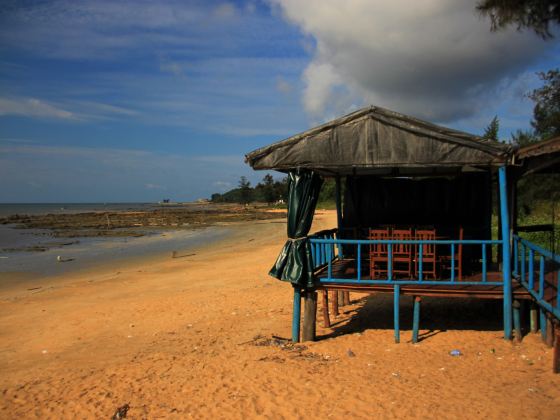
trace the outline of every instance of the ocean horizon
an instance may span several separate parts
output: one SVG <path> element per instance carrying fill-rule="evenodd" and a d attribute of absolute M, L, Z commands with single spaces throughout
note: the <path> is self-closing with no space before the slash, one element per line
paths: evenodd
<path fill-rule="evenodd" d="M 160 203 L 156 202 L 93 202 L 89 203 L 81 202 L 60 202 L 56 203 L 0 203 L 0 217 L 5 217 L 17 214 L 23 215 L 24 214 L 30 215 L 51 214 L 77 213 L 86 212 L 111 211 L 129 211 L 148 210 L 160 207 Z M 182 203 L 169 203 L 172 204 L 184 204 Z"/>

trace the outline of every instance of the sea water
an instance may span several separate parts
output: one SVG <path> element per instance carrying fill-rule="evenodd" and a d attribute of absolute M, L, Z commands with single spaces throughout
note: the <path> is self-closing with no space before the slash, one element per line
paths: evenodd
<path fill-rule="evenodd" d="M 26 274 L 26 278 L 42 278 L 101 266 L 116 265 L 131 260 L 140 260 L 145 257 L 164 256 L 172 257 L 173 251 L 177 251 L 176 257 L 181 257 L 199 248 L 224 239 L 230 234 L 231 228 L 216 226 L 198 229 L 164 228 L 140 228 L 134 230 L 145 235 L 138 237 L 100 237 L 54 238 L 48 229 L 19 229 L 12 225 L 0 225 L 0 285 L 13 278 L 15 274 Z M 0 204 L 0 211 L 5 216 L 16 214 L 29 214 L 78 213 L 96 211 L 115 211 L 148 210 L 159 207 L 157 204 L 144 203 L 78 204 Z M 46 251 L 32 251 L 33 247 L 45 247 Z"/>
<path fill-rule="evenodd" d="M 108 211 L 145 211 L 154 209 L 160 206 L 156 203 L 0 203 L 0 217 L 5 217 L 17 214 L 37 215 L 44 214 L 60 214 Z"/>

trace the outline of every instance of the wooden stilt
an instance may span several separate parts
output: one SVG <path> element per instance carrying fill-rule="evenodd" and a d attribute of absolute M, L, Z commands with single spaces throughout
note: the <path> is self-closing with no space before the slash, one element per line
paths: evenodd
<path fill-rule="evenodd" d="M 338 302 L 337 293 L 336 291 L 331 291 L 330 293 L 330 297 L 332 304 L 332 311 L 334 316 L 338 316 L 339 314 Z"/>
<path fill-rule="evenodd" d="M 514 325 L 515 337 L 517 341 L 522 341 L 521 320 L 520 311 L 521 305 L 519 301 L 520 300 L 514 300 L 512 305 L 513 309 L 513 323 Z"/>
<path fill-rule="evenodd" d="M 343 296 L 344 304 L 345 306 L 350 304 L 350 292 L 346 291 L 343 292 Z"/>
<path fill-rule="evenodd" d="M 541 338 L 543 342 L 546 342 L 547 338 L 546 317 L 546 313 L 543 309 L 539 309 L 539 326 L 541 333 Z"/>
<path fill-rule="evenodd" d="M 556 324 L 554 330 L 554 341 L 553 362 L 553 373 L 560 373 L 560 324 Z"/>
<path fill-rule="evenodd" d="M 536 304 L 532 301 L 531 300 L 530 307 L 530 327 L 531 333 L 537 333 L 538 329 L 538 309 Z"/>
<path fill-rule="evenodd" d="M 344 292 L 342 291 L 337 291 L 337 296 L 338 304 L 339 308 L 344 306 L 344 295 L 343 297 Z"/>
<path fill-rule="evenodd" d="M 329 312 L 328 291 L 324 290 L 322 292 L 322 309 L 323 313 L 324 327 L 326 328 L 330 328 L 331 326 L 329 314 Z"/>
<path fill-rule="evenodd" d="M 306 291 L 304 297 L 304 316 L 302 332 L 302 341 L 314 341 L 316 336 L 316 321 L 317 299 L 317 291 Z"/>
<path fill-rule="evenodd" d="M 546 321 L 546 338 L 545 342 L 548 347 L 553 347 L 554 341 L 554 325 L 552 320 L 552 316 L 549 314 L 547 314 Z"/>
<path fill-rule="evenodd" d="M 412 342 L 414 343 L 418 343 L 419 329 L 420 313 L 421 297 L 417 296 L 414 297 L 413 306 L 413 329 Z"/>

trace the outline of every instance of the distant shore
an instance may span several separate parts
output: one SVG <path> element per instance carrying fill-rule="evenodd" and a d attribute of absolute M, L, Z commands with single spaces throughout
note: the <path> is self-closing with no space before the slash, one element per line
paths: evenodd
<path fill-rule="evenodd" d="M 93 211 L 75 213 L 62 211 L 57 213 L 35 214 L 16 214 L 0 217 L 0 225 L 12 225 L 17 228 L 28 229 L 49 229 L 54 237 L 74 238 L 79 237 L 116 236 L 144 236 L 146 228 L 185 228 L 192 229 L 209 226 L 223 222 L 233 222 L 253 220 L 263 220 L 280 217 L 277 212 L 271 213 L 266 205 L 215 204 L 211 203 L 190 203 L 186 204 L 171 204 L 156 206 L 143 210 Z"/>

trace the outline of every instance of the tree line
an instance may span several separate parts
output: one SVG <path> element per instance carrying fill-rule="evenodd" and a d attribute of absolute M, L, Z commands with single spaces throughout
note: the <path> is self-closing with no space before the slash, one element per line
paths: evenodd
<path fill-rule="evenodd" d="M 253 202 L 264 202 L 270 204 L 276 203 L 280 201 L 286 201 L 288 193 L 288 178 L 286 177 L 281 180 L 274 180 L 271 174 L 266 174 L 261 181 L 254 188 L 245 176 L 241 176 L 237 188 L 232 189 L 222 194 L 216 193 L 211 195 L 211 202 L 217 202 L 236 203 L 247 204 Z"/>
<path fill-rule="evenodd" d="M 288 177 L 286 176 L 280 180 L 275 180 L 269 173 L 263 177 L 263 179 L 254 188 L 244 175 L 241 177 L 238 183 L 238 187 L 221 194 L 217 193 L 212 194 L 211 199 L 212 202 L 238 203 L 245 204 L 256 202 L 263 202 L 268 204 L 283 203 L 287 203 L 288 191 Z M 329 178 L 324 180 L 318 200 L 320 205 L 334 205 L 336 192 L 335 180 Z"/>

